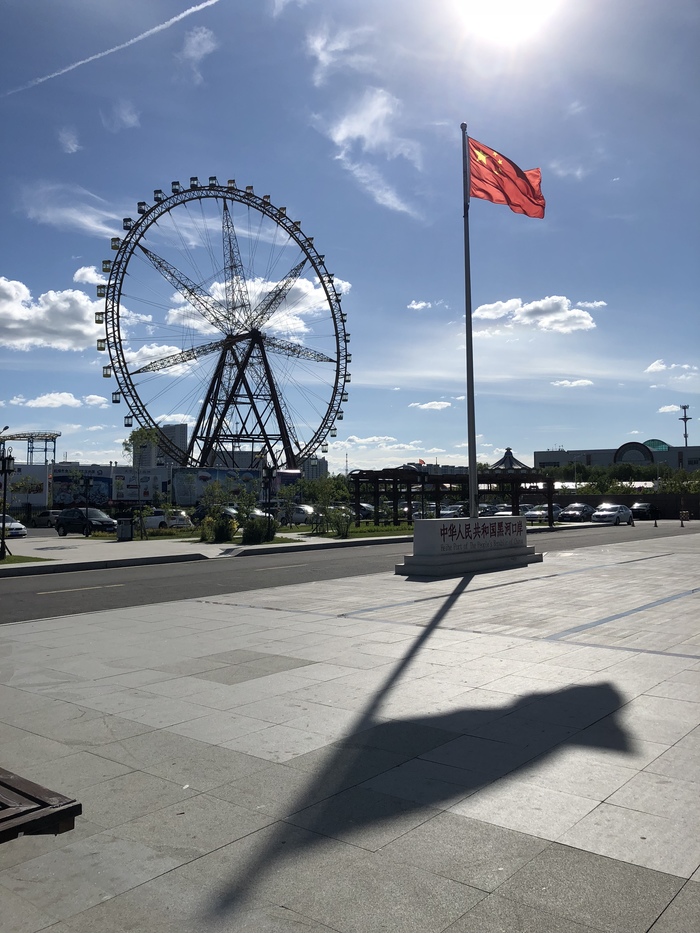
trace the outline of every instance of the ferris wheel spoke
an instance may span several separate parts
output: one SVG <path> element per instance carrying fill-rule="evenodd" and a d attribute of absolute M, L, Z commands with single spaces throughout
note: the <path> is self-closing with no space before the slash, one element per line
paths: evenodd
<path fill-rule="evenodd" d="M 228 328 L 232 332 L 249 321 L 251 311 L 246 279 L 234 226 L 230 213 L 227 201 L 224 201 L 222 216 L 222 231 L 224 251 L 224 280 L 226 299 L 226 304 L 230 318 Z"/>
<path fill-rule="evenodd" d="M 320 352 L 293 342 L 265 335 L 263 339 L 266 347 L 282 355 L 295 358 L 327 363 L 335 363 L 335 360 Z"/>
<path fill-rule="evenodd" d="M 138 245 L 140 249 L 152 264 L 170 284 L 174 286 L 186 301 L 200 312 L 207 322 L 224 333 L 230 332 L 224 309 L 205 289 L 191 280 L 174 266 L 141 244 Z"/>
<path fill-rule="evenodd" d="M 222 348 L 226 342 L 226 339 L 191 348 L 178 353 L 167 356 L 158 360 L 153 361 L 136 370 L 132 371 L 131 375 L 137 375 L 149 372 L 157 372 L 201 357 L 212 353 Z"/>
<path fill-rule="evenodd" d="M 284 300 L 292 287 L 299 277 L 307 261 L 306 257 L 292 268 L 285 278 L 276 285 L 255 308 L 252 316 L 251 327 L 261 328 L 271 317 Z"/>

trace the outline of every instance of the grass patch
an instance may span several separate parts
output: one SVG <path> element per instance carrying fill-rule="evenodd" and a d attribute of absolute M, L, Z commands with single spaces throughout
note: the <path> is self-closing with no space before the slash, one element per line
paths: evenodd
<path fill-rule="evenodd" d="M 51 558 L 42 558 L 29 556 L 15 555 L 8 555 L 0 562 L 0 568 L 9 564 L 17 564 L 33 562 L 48 562 L 52 560 Z"/>
<path fill-rule="evenodd" d="M 414 531 L 414 526 L 405 522 L 398 525 L 381 525 L 375 526 L 372 522 L 362 525 L 359 529 L 353 524 L 349 531 L 349 537 L 376 537 L 399 536 L 413 535 Z"/>

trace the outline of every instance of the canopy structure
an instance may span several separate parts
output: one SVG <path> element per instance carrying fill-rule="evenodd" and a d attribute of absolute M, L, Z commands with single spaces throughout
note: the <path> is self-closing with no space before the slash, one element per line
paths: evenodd
<path fill-rule="evenodd" d="M 420 505 L 428 498 L 435 503 L 435 515 L 440 518 L 440 504 L 447 496 L 467 501 L 469 484 L 468 471 L 461 474 L 427 472 L 414 467 L 410 468 L 403 467 L 380 470 L 356 470 L 348 474 L 353 483 L 356 524 L 360 523 L 361 486 L 365 487 L 366 501 L 371 501 L 374 507 L 374 524 L 380 524 L 380 498 L 389 499 L 390 523 L 396 525 L 412 520 L 413 504 Z M 529 491 L 540 497 L 544 495 L 549 509 L 550 524 L 553 523 L 552 508 L 555 482 L 549 477 L 518 461 L 507 447 L 505 456 L 490 469 L 478 472 L 479 496 L 496 493 L 510 498 L 512 515 L 520 515 L 520 502 L 523 492 Z M 406 508 L 405 512 L 399 508 L 399 501 L 405 501 Z"/>

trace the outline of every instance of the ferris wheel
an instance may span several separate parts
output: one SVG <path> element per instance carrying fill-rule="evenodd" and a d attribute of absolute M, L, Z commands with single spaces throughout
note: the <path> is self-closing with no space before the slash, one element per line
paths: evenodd
<path fill-rule="evenodd" d="M 152 204 L 138 202 L 138 219 L 123 219 L 124 236 L 111 238 L 115 258 L 101 263 L 108 282 L 97 287 L 97 296 L 105 298 L 105 308 L 95 318 L 105 325 L 105 338 L 98 340 L 98 349 L 109 352 L 110 364 L 103 367 L 104 377 L 115 377 L 120 389 L 111 395 L 114 403 L 124 400 L 130 410 L 124 423 L 158 431 L 158 447 L 181 466 L 252 466 L 254 461 L 278 468 L 298 468 L 302 460 L 327 447 L 327 436 L 335 437 L 350 381 L 346 316 L 340 309 L 340 293 L 313 243 L 286 214 L 286 208 L 272 206 L 269 195 L 255 196 L 252 186 L 239 189 L 233 179 L 222 185 L 212 176 L 205 185 L 192 176 L 187 187 L 173 181 L 171 195 L 155 189 Z M 161 427 L 173 423 L 188 424 L 188 446 L 183 450 Z"/>

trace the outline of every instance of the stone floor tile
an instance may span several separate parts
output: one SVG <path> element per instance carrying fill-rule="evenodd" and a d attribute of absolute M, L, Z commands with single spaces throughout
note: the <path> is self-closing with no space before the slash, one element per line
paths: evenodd
<path fill-rule="evenodd" d="M 583 925 L 614 933 L 645 933 L 679 891 L 684 881 L 680 878 L 584 852 L 566 846 L 554 844 L 532 859 L 497 890 L 498 895 L 537 908 L 548 909 Z"/>
<path fill-rule="evenodd" d="M 648 933 L 692 933 L 700 929 L 700 884 L 690 882 L 685 885 L 652 927 Z"/>
<path fill-rule="evenodd" d="M 0 928 L 6 933 L 37 933 L 47 928 L 52 922 L 52 917 L 37 907 L 30 901 L 0 884 Z"/>
<path fill-rule="evenodd" d="M 678 745 L 669 748 L 646 766 L 645 771 L 663 775 L 688 781 L 700 782 L 700 744 L 695 748 L 690 747 L 686 749 Z"/>
<path fill-rule="evenodd" d="M 205 744 L 196 754 L 165 758 L 147 767 L 144 771 L 180 785 L 201 791 L 205 791 L 245 775 L 250 776 L 266 766 L 267 762 L 261 758 L 254 759 L 238 751 L 224 747 Z"/>
<path fill-rule="evenodd" d="M 284 762 L 310 751 L 325 746 L 329 741 L 329 736 L 292 728 L 285 725 L 272 725 L 264 729 L 246 734 L 225 742 L 220 743 L 223 747 L 237 750 L 253 756 L 271 761 Z"/>
<path fill-rule="evenodd" d="M 79 797 L 83 789 L 121 775 L 128 774 L 133 768 L 108 759 L 89 751 L 81 751 L 32 767 L 32 780 L 36 783 L 52 789 L 58 789 L 66 796 Z"/>
<path fill-rule="evenodd" d="M 598 933 L 598 929 L 574 921 L 552 910 L 540 907 L 536 908 L 492 893 L 480 902 L 444 931 L 444 933 L 571 933 Z"/>
<path fill-rule="evenodd" d="M 287 817 L 287 822 L 313 832 L 372 850 L 376 850 L 416 826 L 435 816 L 439 811 L 428 806 L 367 789 L 354 787 L 340 792 L 329 798 L 299 811 Z"/>
<path fill-rule="evenodd" d="M 559 841 L 568 845 L 604 856 L 684 878 L 689 878 L 700 863 L 700 839 L 695 822 L 691 825 L 640 811 L 601 803 L 598 807 L 565 833 Z"/>
<path fill-rule="evenodd" d="M 193 859 L 219 848 L 272 823 L 275 818 L 203 793 L 124 823 L 112 830 L 112 834 L 120 838 L 142 843 L 152 848 L 157 852 L 180 863 Z"/>
<path fill-rule="evenodd" d="M 596 806 L 597 802 L 589 798 L 562 792 L 514 778 L 505 778 L 475 793 L 450 807 L 449 812 L 480 820 L 550 840 L 555 840 L 577 823 Z"/>
<path fill-rule="evenodd" d="M 120 763 L 132 769 L 141 770 L 171 756 L 182 757 L 194 756 L 208 747 L 207 743 L 175 734 L 168 730 L 154 730 L 95 747 L 94 753 Z"/>
<path fill-rule="evenodd" d="M 485 892 L 409 865 L 394 862 L 382 853 L 376 853 L 353 863 L 342 873 L 334 877 L 332 884 L 317 884 L 306 889 L 299 888 L 291 895 L 288 903 L 296 910 L 343 933 L 366 933 L 371 930 L 380 933 L 439 933 L 485 897 Z"/>
<path fill-rule="evenodd" d="M 172 803 L 194 795 L 196 791 L 190 788 L 186 789 L 177 784 L 144 772 L 134 771 L 125 775 L 114 778 L 82 790 L 79 798 L 83 808 L 83 815 L 106 829 L 117 826 L 144 814 L 158 810 Z"/>
<path fill-rule="evenodd" d="M 393 860 L 408 864 L 486 891 L 492 891 L 550 844 L 546 840 L 451 813 L 443 812 L 407 832 L 379 850 Z"/>
<path fill-rule="evenodd" d="M 46 913 L 50 920 L 63 920 L 104 900 L 172 869 L 178 864 L 176 860 L 162 856 L 148 846 L 120 839 L 108 833 L 101 833 L 0 872 L 0 887 L 10 890 Z"/>
<path fill-rule="evenodd" d="M 335 791 L 325 782 L 315 781 L 313 775 L 293 769 L 288 764 L 271 764 L 265 761 L 263 770 L 256 770 L 254 775 L 240 778 L 210 789 L 209 795 L 263 814 L 283 818 L 332 795 Z"/>
<path fill-rule="evenodd" d="M 61 725 L 60 737 L 62 743 L 71 748 L 71 752 L 81 749 L 95 748 L 135 736 L 152 732 L 152 727 L 116 716 L 102 715 L 89 721 L 72 720 Z"/>
<path fill-rule="evenodd" d="M 217 710 L 206 712 L 206 707 L 201 707 L 205 715 L 198 718 L 166 727 L 164 731 L 175 735 L 197 740 L 212 745 L 218 745 L 232 740 L 240 736 L 259 731 L 269 727 L 269 723 L 262 720 L 242 715 L 232 710 Z"/>
<path fill-rule="evenodd" d="M 604 800 L 638 773 L 636 769 L 608 762 L 599 758 L 590 756 L 587 749 L 573 748 L 569 744 L 565 751 L 559 748 L 554 755 L 540 757 L 521 767 L 513 777 L 561 792 L 589 798 L 596 801 Z"/>
<path fill-rule="evenodd" d="M 611 795 L 606 802 L 611 805 L 649 813 L 679 822 L 687 822 L 696 826 L 700 837 L 700 795 L 697 783 L 646 771 L 642 771 L 633 777 L 622 787 Z"/>

